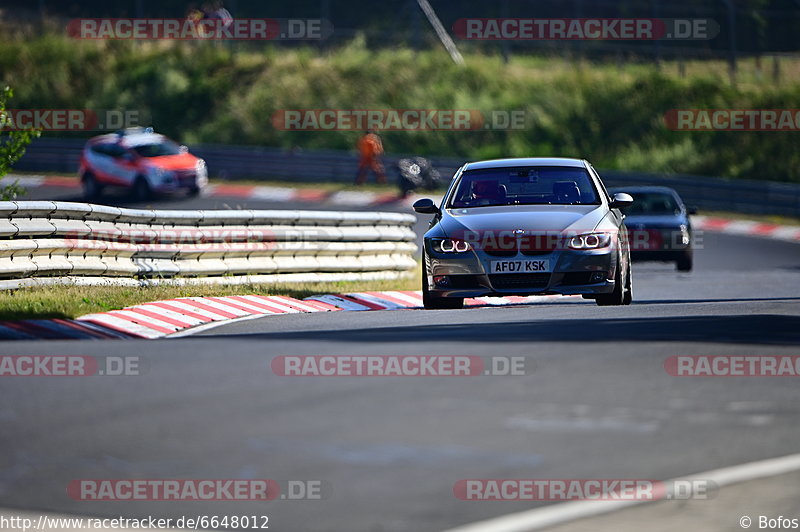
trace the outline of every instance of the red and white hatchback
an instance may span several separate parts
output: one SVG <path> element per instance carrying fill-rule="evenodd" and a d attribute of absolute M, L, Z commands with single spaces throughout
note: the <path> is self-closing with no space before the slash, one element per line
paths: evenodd
<path fill-rule="evenodd" d="M 205 161 L 189 153 L 187 148 L 162 135 L 153 132 L 152 128 L 131 128 L 89 139 L 82 152 L 79 172 L 86 200 L 96 200 L 107 186 L 121 187 L 131 190 L 134 199 L 139 202 L 149 199 L 153 193 L 163 193 L 185 191 L 194 196 L 206 186 L 208 179 Z"/>

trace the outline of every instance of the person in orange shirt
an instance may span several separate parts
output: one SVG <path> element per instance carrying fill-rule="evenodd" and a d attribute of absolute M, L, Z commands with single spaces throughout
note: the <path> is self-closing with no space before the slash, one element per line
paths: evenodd
<path fill-rule="evenodd" d="M 387 183 L 387 178 L 380 157 L 384 152 L 381 140 L 374 130 L 367 130 L 363 136 L 359 139 L 357 147 L 360 155 L 360 159 L 355 184 L 361 186 L 366 180 L 367 172 L 370 168 L 376 176 L 377 182 L 381 184 Z"/>

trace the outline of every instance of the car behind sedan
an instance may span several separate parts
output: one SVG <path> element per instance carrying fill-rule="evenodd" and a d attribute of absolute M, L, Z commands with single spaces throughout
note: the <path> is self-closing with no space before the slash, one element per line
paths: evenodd
<path fill-rule="evenodd" d="M 620 209 L 632 203 L 632 198 L 623 192 L 610 198 L 597 173 L 586 160 L 562 158 L 516 158 L 468 163 L 457 171 L 439 207 L 429 199 L 418 200 L 414 205 L 415 212 L 435 215 L 424 237 L 422 287 L 425 308 L 461 308 L 466 297 L 553 294 L 576 295 L 595 300 L 600 305 L 626 305 L 632 301 L 632 283 L 627 235 Z"/>
<path fill-rule="evenodd" d="M 691 271 L 693 266 L 693 246 L 694 238 L 689 214 L 696 214 L 696 209 L 687 207 L 674 189 L 661 186 L 635 186 L 612 189 L 612 192 L 623 192 L 631 194 L 634 198 L 633 204 L 622 209 L 626 217 L 625 221 L 628 229 L 631 249 L 632 260 L 675 262 L 678 271 Z"/>

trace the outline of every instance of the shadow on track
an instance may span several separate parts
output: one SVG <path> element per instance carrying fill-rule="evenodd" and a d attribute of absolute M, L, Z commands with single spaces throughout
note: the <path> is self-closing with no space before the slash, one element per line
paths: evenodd
<path fill-rule="evenodd" d="M 542 342 L 707 342 L 782 345 L 800 345 L 800 317 L 763 314 L 742 316 L 699 316 L 651 318 L 569 319 L 553 319 L 525 322 L 496 322 L 484 324 L 468 323 L 402 326 L 374 328 L 352 328 L 346 329 L 224 335 L 208 335 L 203 338 L 266 340 L 332 341 L 349 342 L 449 342 L 485 341 L 494 343 L 531 341 Z M 456 313 L 460 311 L 440 311 Z"/>
<path fill-rule="evenodd" d="M 770 297 L 768 298 L 744 298 L 722 299 L 666 299 L 636 300 L 634 304 L 652 304 L 656 305 L 667 304 L 679 304 L 702 303 L 720 303 L 743 302 L 754 302 L 777 301 L 800 301 L 800 297 Z"/>

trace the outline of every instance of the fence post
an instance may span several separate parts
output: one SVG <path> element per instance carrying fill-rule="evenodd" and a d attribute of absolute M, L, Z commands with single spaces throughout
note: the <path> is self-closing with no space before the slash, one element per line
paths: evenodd
<path fill-rule="evenodd" d="M 729 73 L 731 84 L 736 85 L 737 63 L 736 34 L 736 10 L 735 6 L 731 0 L 722 0 L 728 9 L 729 35 Z"/>

